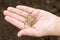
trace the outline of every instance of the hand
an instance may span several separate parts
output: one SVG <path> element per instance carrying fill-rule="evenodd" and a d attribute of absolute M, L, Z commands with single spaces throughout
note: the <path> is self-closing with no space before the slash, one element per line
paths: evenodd
<path fill-rule="evenodd" d="M 23 35 L 34 36 L 38 37 L 50 35 L 51 31 L 52 31 L 56 24 L 58 16 L 57 18 L 57 16 L 52 14 L 52 13 L 39 9 L 35 9 L 30 7 L 19 5 L 15 8 L 11 7 L 6 8 L 8 9 L 4 11 L 5 19 L 7 21 L 15 26 L 20 29 L 22 29 L 18 32 L 17 36 L 18 34 L 18 38 L 19 37 Z M 37 21 L 36 22 L 33 26 L 28 26 L 30 25 L 24 24 L 26 23 L 25 18 L 29 16 L 29 14 L 35 17 Z"/>

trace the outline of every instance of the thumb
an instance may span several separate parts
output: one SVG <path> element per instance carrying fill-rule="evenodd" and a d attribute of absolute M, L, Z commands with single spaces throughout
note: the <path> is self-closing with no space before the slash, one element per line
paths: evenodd
<path fill-rule="evenodd" d="M 36 33 L 38 33 L 36 29 L 32 28 L 25 28 L 27 29 L 22 29 L 22 30 L 18 32 L 17 36 L 20 37 L 23 35 L 34 36 L 38 36 L 38 34 Z"/>

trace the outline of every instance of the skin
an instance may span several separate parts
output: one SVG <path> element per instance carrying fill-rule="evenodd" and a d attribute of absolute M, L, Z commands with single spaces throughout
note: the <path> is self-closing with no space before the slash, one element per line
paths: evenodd
<path fill-rule="evenodd" d="M 33 36 L 40 37 L 49 35 L 53 35 L 54 32 L 55 31 L 55 33 L 57 32 L 54 30 L 56 30 L 59 28 L 54 28 L 57 26 L 57 22 L 59 17 L 55 15 L 54 15 L 51 13 L 41 9 L 37 9 L 25 6 L 21 5 L 17 5 L 19 6 L 16 6 L 16 8 L 12 7 L 8 7 L 7 10 L 6 10 L 3 12 L 5 16 L 5 20 L 18 28 L 21 29 L 17 34 L 19 38 L 20 37 L 23 35 Z M 32 22 L 29 22 L 28 19 L 30 20 L 29 17 L 33 18 L 33 21 L 35 17 L 37 21 L 31 26 L 30 25 Z M 27 23 L 29 24 L 27 26 L 26 22 Z M 29 16 L 30 13 L 31 16 Z M 32 16 L 34 17 L 31 17 Z M 27 18 L 27 21 L 26 20 Z"/>

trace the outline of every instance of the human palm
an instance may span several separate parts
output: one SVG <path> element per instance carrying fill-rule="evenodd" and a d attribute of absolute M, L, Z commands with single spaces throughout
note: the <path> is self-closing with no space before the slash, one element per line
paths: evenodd
<path fill-rule="evenodd" d="M 41 37 L 41 36 L 49 35 L 50 32 L 51 32 L 51 30 L 55 27 L 56 23 L 58 17 L 56 15 L 51 14 L 51 13 L 43 10 L 40 10 L 40 9 L 34 9 L 34 8 L 31 8 L 26 6 L 22 6 L 22 5 L 18 6 L 16 8 L 13 8 L 13 7 L 8 7 L 8 9 L 4 11 L 4 15 L 5 15 L 5 20 L 8 21 L 10 23 L 16 26 L 17 28 L 22 29 L 18 32 L 18 35 L 19 37 L 23 35 L 28 35 L 28 36 L 36 36 L 36 37 Z M 27 20 L 28 22 L 26 22 L 26 18 L 29 17 L 29 15 L 32 16 L 30 19 L 31 20 L 31 18 L 33 19 L 33 21 L 29 21 L 29 20 Z M 34 22 L 33 25 L 29 25 L 32 24 L 32 22 Z M 32 18 L 32 17 L 34 17 Z M 35 21 L 35 20 L 37 20 Z M 33 18 L 34 18 L 34 19 Z M 31 22 L 31 23 L 30 22 Z"/>

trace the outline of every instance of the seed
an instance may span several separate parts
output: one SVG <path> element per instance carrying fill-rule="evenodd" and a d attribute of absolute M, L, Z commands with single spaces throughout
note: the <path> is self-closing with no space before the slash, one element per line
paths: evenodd
<path fill-rule="evenodd" d="M 25 20 L 29 26 L 33 26 L 36 22 L 36 18 L 34 18 L 34 17 L 30 15 L 26 17 Z"/>

